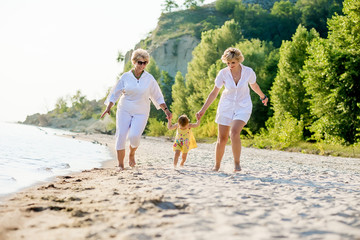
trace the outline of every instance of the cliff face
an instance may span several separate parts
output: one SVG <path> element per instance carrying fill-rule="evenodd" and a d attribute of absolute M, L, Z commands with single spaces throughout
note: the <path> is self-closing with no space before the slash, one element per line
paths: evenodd
<path fill-rule="evenodd" d="M 191 35 L 183 35 L 175 38 L 168 39 L 164 42 L 155 46 L 148 50 L 149 54 L 154 58 L 157 64 L 160 69 L 168 72 L 170 76 L 175 77 L 176 73 L 180 70 L 184 77 L 187 72 L 187 66 L 188 62 L 192 60 L 192 52 L 197 45 L 199 44 L 200 40 L 195 37 Z M 133 50 L 131 50 L 126 53 L 125 58 L 125 64 L 130 60 Z M 140 48 L 140 44 L 137 44 L 134 49 Z"/>
<path fill-rule="evenodd" d="M 184 77 L 187 72 L 187 66 L 188 62 L 192 59 L 192 51 L 201 41 L 190 35 L 184 35 L 177 38 L 169 39 L 162 44 L 157 47 L 150 50 L 150 54 L 155 60 L 160 69 L 164 70 L 168 72 L 170 76 L 175 77 L 176 73 L 180 70 Z"/>

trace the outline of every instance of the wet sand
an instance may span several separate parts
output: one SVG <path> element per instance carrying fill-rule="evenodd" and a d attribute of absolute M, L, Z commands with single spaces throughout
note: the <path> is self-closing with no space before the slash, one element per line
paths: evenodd
<path fill-rule="evenodd" d="M 65 176 L 58 177 L 52 182 L 26 189 L 9 197 L 0 204 L 0 239 L 37 239 L 196 239 L 360 239 L 360 159 L 340 158 L 247 148 L 242 149 L 241 165 L 243 170 L 234 174 L 231 146 L 227 147 L 220 172 L 212 172 L 215 144 L 198 144 L 198 148 L 190 151 L 185 167 L 173 169 L 173 161 L 172 142 L 158 138 L 143 138 L 137 153 L 137 166 L 129 169 L 126 158 L 126 170 L 118 172 L 116 168 L 116 161 L 107 162 L 103 167 Z M 74 139 L 82 139 L 113 147 L 113 137 L 106 135 L 77 135 Z"/>

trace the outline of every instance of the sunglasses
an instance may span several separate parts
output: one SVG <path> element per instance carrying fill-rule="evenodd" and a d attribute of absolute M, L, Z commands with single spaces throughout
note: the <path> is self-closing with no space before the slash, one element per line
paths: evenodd
<path fill-rule="evenodd" d="M 149 62 L 145 61 L 144 62 L 142 61 L 138 61 L 137 63 L 140 65 L 145 65 Z"/>

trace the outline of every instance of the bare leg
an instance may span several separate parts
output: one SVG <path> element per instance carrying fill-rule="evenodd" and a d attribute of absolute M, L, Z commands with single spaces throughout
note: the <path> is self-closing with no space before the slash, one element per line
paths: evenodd
<path fill-rule="evenodd" d="M 124 170 L 124 163 L 125 153 L 125 149 L 121 149 L 123 150 L 117 150 L 117 154 L 118 164 L 119 170 Z"/>
<path fill-rule="evenodd" d="M 240 120 L 234 120 L 233 124 L 231 128 L 230 136 L 232 144 L 232 150 L 234 158 L 234 163 L 235 167 L 234 171 L 241 171 L 240 163 L 241 147 L 241 143 L 240 134 L 243 128 L 246 124 L 244 121 Z"/>
<path fill-rule="evenodd" d="M 228 140 L 229 134 L 230 126 L 220 125 L 219 123 L 218 128 L 218 135 L 215 153 L 216 157 L 216 160 L 215 165 L 213 169 L 213 171 L 218 171 L 220 167 L 223 156 L 225 151 L 225 147 Z"/>
<path fill-rule="evenodd" d="M 187 153 L 182 153 L 182 160 L 180 164 L 181 167 L 183 167 L 187 158 Z"/>
<path fill-rule="evenodd" d="M 174 168 L 178 167 L 177 166 L 178 161 L 180 154 L 180 150 L 175 150 L 174 159 Z"/>
<path fill-rule="evenodd" d="M 135 153 L 137 149 L 137 146 L 136 148 L 132 148 L 130 145 L 129 161 L 129 165 L 130 167 L 134 167 L 136 165 L 135 158 Z"/>

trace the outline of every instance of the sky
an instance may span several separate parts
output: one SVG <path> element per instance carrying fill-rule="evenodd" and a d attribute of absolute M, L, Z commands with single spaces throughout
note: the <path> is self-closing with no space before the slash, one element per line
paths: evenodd
<path fill-rule="evenodd" d="M 145 38 L 155 28 L 162 11 L 165 0 L 68 0 L 0 0 L 0 121 L 24 121 L 27 115 L 38 113 L 45 113 L 53 109 L 58 98 L 75 95 L 78 89 L 90 100 L 103 98 L 108 88 L 115 84 L 117 75 L 122 72 L 123 65 L 116 61 L 119 51 L 125 54 L 128 50 L 133 49 L 136 43 Z M 208 3 L 213 1 L 204 1 Z"/>

